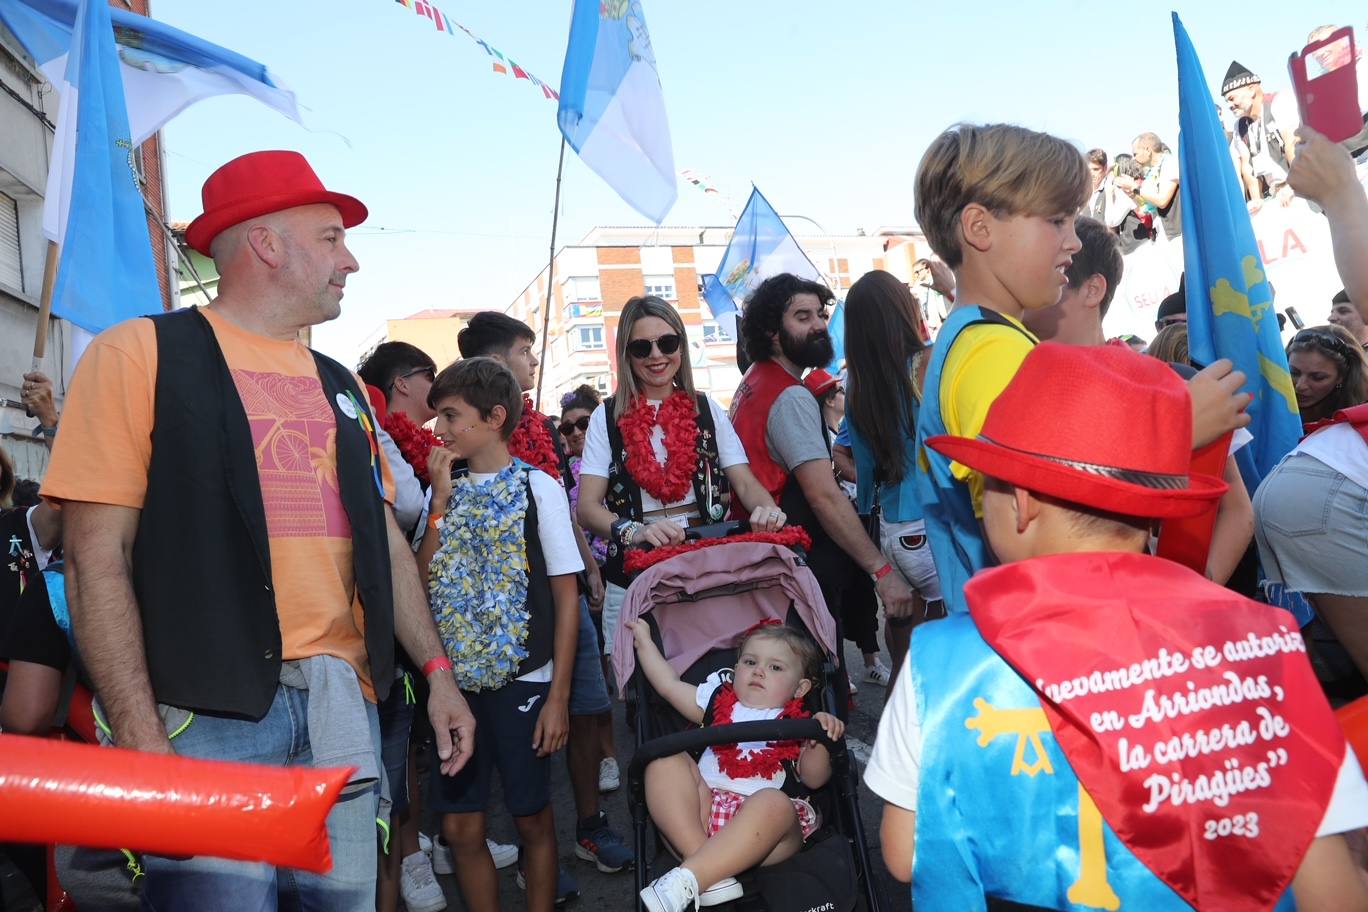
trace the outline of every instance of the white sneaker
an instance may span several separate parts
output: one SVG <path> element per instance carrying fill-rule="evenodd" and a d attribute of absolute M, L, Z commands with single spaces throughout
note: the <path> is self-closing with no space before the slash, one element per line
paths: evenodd
<path fill-rule="evenodd" d="M 486 839 L 487 846 L 494 862 L 496 869 L 502 869 L 517 863 L 519 851 L 518 846 L 510 844 L 500 844 L 490 839 Z"/>
<path fill-rule="evenodd" d="M 891 671 L 882 663 L 881 659 L 876 659 L 875 664 L 866 668 L 866 680 L 886 687 L 891 679 Z"/>
<path fill-rule="evenodd" d="M 699 899 L 699 905 L 704 907 L 717 905 L 739 899 L 743 896 L 744 891 L 740 883 L 733 877 L 726 877 L 717 882 L 707 889 L 701 892 Z"/>
<path fill-rule="evenodd" d="M 435 879 L 432 868 L 425 854 L 420 851 L 404 858 L 401 866 L 400 891 L 409 912 L 440 912 L 447 908 L 447 902 L 440 886 Z"/>
<path fill-rule="evenodd" d="M 439 875 L 450 875 L 455 873 L 454 860 L 449 847 L 439 833 L 431 839 L 431 858 L 433 871 Z M 420 836 L 420 847 L 423 840 Z"/>
<path fill-rule="evenodd" d="M 684 912 L 698 909 L 700 900 L 698 884 L 693 874 L 684 867 L 676 867 L 654 881 L 641 891 L 639 895 L 648 912 Z"/>
<path fill-rule="evenodd" d="M 621 783 L 619 765 L 614 757 L 605 757 L 600 762 L 598 786 L 600 793 L 607 793 L 617 790 Z"/>
<path fill-rule="evenodd" d="M 433 851 L 433 840 L 420 831 L 418 837 L 419 849 L 430 857 Z"/>
<path fill-rule="evenodd" d="M 854 695 L 858 693 L 858 689 L 856 684 L 853 678 L 848 678 L 849 694 Z"/>

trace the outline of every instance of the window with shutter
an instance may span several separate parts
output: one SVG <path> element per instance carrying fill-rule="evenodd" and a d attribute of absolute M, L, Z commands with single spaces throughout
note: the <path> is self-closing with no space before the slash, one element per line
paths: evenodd
<path fill-rule="evenodd" d="M 0 192 L 0 283 L 20 291 L 24 291 L 18 225 L 18 212 L 16 200 Z"/>

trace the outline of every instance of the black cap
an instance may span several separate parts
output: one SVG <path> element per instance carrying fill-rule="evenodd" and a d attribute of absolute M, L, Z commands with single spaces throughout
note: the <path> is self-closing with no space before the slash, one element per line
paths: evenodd
<path fill-rule="evenodd" d="M 1232 61 L 1223 81 L 1220 94 L 1223 96 L 1235 89 L 1260 82 L 1260 78 L 1237 61 Z"/>

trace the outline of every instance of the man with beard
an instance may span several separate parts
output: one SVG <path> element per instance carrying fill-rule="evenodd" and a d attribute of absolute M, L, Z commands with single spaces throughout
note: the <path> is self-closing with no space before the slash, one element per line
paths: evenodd
<path fill-rule="evenodd" d="M 842 584 L 848 578 L 851 559 L 874 579 L 876 589 L 890 617 L 900 617 L 912 611 L 912 589 L 870 539 L 846 495 L 840 490 L 832 470 L 829 442 L 817 401 L 801 383 L 803 369 L 827 366 L 833 358 L 833 346 L 827 331 L 826 309 L 834 295 L 825 285 L 781 273 L 764 281 L 746 301 L 739 329 L 751 365 L 743 377 L 732 404 L 731 416 L 754 473 L 793 523 L 802 525 L 813 539 L 808 560 L 832 615 L 839 616 Z"/>

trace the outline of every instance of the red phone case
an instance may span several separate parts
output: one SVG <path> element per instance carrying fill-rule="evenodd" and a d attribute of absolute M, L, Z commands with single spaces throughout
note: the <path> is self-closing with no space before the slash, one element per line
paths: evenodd
<path fill-rule="evenodd" d="M 1357 134 L 1365 127 L 1358 98 L 1356 67 L 1356 52 L 1352 28 L 1344 27 L 1321 40 L 1307 45 L 1300 53 L 1293 53 L 1289 58 L 1289 72 L 1299 106 L 1301 121 L 1324 135 L 1333 142 L 1340 142 Z M 1314 52 L 1347 38 L 1349 44 L 1350 62 L 1314 79 L 1308 79 L 1306 58 Z"/>

